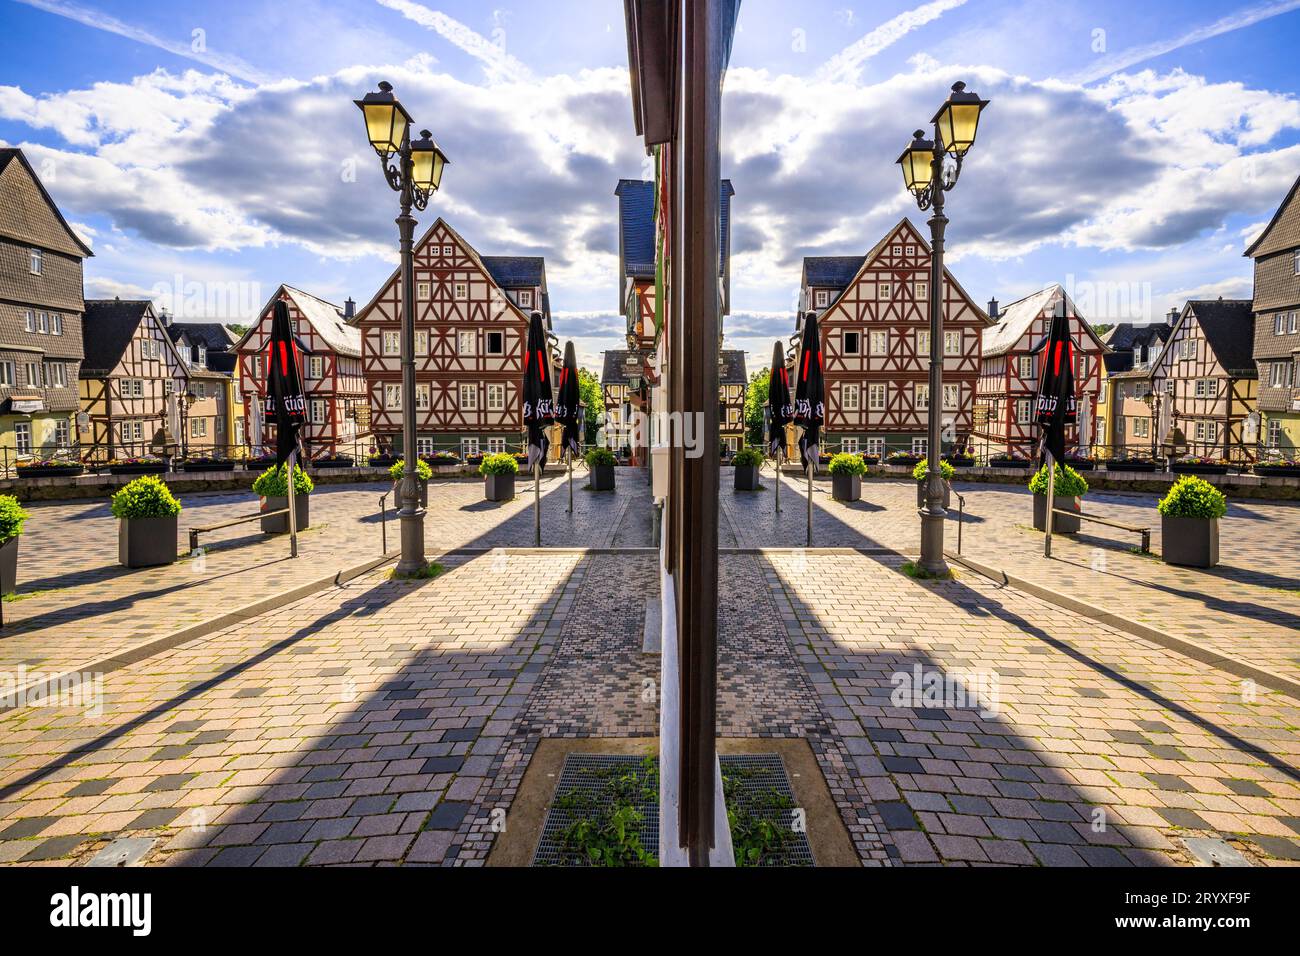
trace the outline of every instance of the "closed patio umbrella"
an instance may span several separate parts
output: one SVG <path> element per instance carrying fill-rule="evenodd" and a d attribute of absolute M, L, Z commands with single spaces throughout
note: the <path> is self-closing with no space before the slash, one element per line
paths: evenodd
<path fill-rule="evenodd" d="M 574 343 L 566 343 L 563 366 L 560 370 L 554 409 L 555 420 L 562 425 L 561 444 L 567 459 L 569 482 L 569 511 L 572 512 L 572 471 L 573 459 L 581 451 L 580 432 L 581 424 L 579 378 Z"/>
<path fill-rule="evenodd" d="M 803 428 L 799 441 L 801 460 L 807 474 L 807 546 L 812 546 L 812 481 L 820 456 L 820 430 L 825 418 L 824 397 L 824 363 L 815 310 L 805 313 L 802 341 L 798 359 L 794 414 L 794 422 Z"/>
<path fill-rule="evenodd" d="M 287 476 L 288 520 L 291 544 L 291 558 L 298 555 L 294 472 L 299 456 L 299 433 L 306 420 L 306 403 L 302 380 L 299 354 L 286 301 L 279 299 L 274 304 L 271 333 L 268 340 L 266 357 L 267 377 L 265 388 L 264 420 L 274 419 L 277 433 L 277 467 L 285 467 Z"/>
<path fill-rule="evenodd" d="M 535 509 L 536 545 L 540 547 L 541 539 L 540 516 L 540 472 L 550 444 L 545 427 L 554 421 L 554 415 L 551 377 L 548 368 L 550 351 L 540 311 L 531 312 L 523 370 L 523 421 L 527 431 L 527 467 L 533 472 L 535 487 Z"/>
<path fill-rule="evenodd" d="M 1040 377 L 1035 405 L 1035 418 L 1041 433 L 1040 458 L 1048 470 L 1045 556 L 1050 557 L 1053 521 L 1055 465 L 1065 457 L 1065 425 L 1078 421 L 1074 377 L 1074 352 L 1064 298 L 1061 298 L 1055 311 L 1048 336 L 1040 353 Z"/>
<path fill-rule="evenodd" d="M 776 494 L 775 511 L 780 511 L 779 499 L 781 479 L 781 468 L 786 446 L 786 429 L 793 417 L 793 408 L 789 384 L 789 374 L 785 361 L 785 352 L 780 341 L 774 343 L 772 362 L 769 374 L 768 393 L 767 438 L 769 455 L 776 461 Z"/>

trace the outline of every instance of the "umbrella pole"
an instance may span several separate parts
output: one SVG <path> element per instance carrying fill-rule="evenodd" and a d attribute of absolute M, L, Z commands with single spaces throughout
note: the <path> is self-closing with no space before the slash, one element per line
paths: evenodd
<path fill-rule="evenodd" d="M 566 453 L 568 468 L 568 493 L 569 497 L 568 512 L 572 515 L 573 509 L 573 470 L 572 451 L 570 448 Z"/>
<path fill-rule="evenodd" d="M 541 527 L 540 504 L 540 459 L 534 466 L 535 517 L 535 547 L 541 548 Z"/>
<path fill-rule="evenodd" d="M 807 471 L 807 527 L 806 546 L 811 548 L 812 544 L 813 510 L 812 504 L 813 482 L 813 472 L 815 467 L 815 463 L 810 462 Z"/>
<path fill-rule="evenodd" d="M 775 499 L 775 511 L 779 514 L 781 510 L 780 503 L 781 467 L 782 453 L 778 450 L 776 456 L 776 476 Z"/>
<path fill-rule="evenodd" d="M 296 558 L 298 554 L 294 472 L 297 461 L 297 452 L 295 448 L 290 454 L 286 462 L 288 495 L 288 523 L 291 545 L 291 558 Z"/>
<path fill-rule="evenodd" d="M 1054 513 L 1054 475 L 1055 463 L 1051 452 L 1047 451 L 1045 455 L 1048 478 L 1045 528 L 1044 555 L 1047 559 L 1052 557 L 1052 536 Z"/>

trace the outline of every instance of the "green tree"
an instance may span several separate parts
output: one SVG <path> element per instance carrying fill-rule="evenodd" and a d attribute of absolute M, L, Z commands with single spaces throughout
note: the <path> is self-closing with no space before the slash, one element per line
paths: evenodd
<path fill-rule="evenodd" d="M 604 411 L 603 394 L 598 377 L 593 373 L 584 368 L 579 368 L 579 383 L 580 399 L 586 406 L 585 431 L 585 444 L 590 445 L 595 444 L 597 431 L 597 421 Z"/>
<path fill-rule="evenodd" d="M 747 444 L 761 446 L 764 442 L 764 407 L 768 400 L 769 386 L 769 369 L 762 369 L 751 374 L 746 393 L 744 412 Z"/>

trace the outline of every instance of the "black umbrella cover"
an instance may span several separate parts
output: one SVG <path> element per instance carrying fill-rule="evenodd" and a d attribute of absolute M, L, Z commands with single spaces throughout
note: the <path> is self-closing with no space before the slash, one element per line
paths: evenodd
<path fill-rule="evenodd" d="M 786 442 L 786 427 L 791 422 L 794 413 L 789 384 L 789 372 L 785 362 L 785 354 L 781 343 L 776 341 L 769 376 L 768 402 L 769 406 L 768 435 L 769 455 L 775 458 L 783 452 Z"/>
<path fill-rule="evenodd" d="M 549 371 L 549 348 L 540 311 L 533 311 L 531 315 L 524 362 L 523 399 L 523 419 L 528 435 L 528 455 L 527 466 L 530 471 L 540 462 L 544 462 L 549 448 L 549 441 L 544 427 L 554 421 L 552 387 Z"/>
<path fill-rule="evenodd" d="M 1040 427 L 1043 450 L 1051 453 L 1055 461 L 1061 462 L 1065 455 L 1065 425 L 1077 422 L 1077 407 L 1074 383 L 1074 351 L 1069 330 L 1069 321 L 1062 308 L 1053 318 L 1049 335 L 1040 357 L 1041 371 L 1035 406 L 1035 418 Z"/>
<path fill-rule="evenodd" d="M 563 425 L 562 446 L 575 457 L 580 451 L 580 423 L 579 419 L 580 399 L 579 378 L 574 343 L 568 342 L 565 349 L 564 363 L 559 375 L 554 411 L 554 418 Z"/>
<path fill-rule="evenodd" d="M 819 462 L 820 430 L 825 418 L 824 395 L 824 361 L 815 312 L 810 311 L 805 315 L 803 336 L 798 361 L 794 413 L 794 422 L 804 429 L 799 441 L 801 460 L 805 469 Z"/>
<path fill-rule="evenodd" d="M 301 363 L 287 306 L 283 300 L 277 300 L 274 305 L 271 334 L 267 347 L 267 375 L 264 410 L 266 420 L 274 419 L 277 430 L 277 465 L 283 465 L 298 444 L 299 432 L 306 420 L 306 401 L 302 384 Z"/>

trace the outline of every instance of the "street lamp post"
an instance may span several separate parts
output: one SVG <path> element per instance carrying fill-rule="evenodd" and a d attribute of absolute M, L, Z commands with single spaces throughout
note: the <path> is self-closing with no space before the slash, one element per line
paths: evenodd
<path fill-rule="evenodd" d="M 421 131 L 421 139 L 411 142 L 411 117 L 396 98 L 389 83 L 381 81 L 376 92 L 368 93 L 362 100 L 354 101 L 364 114 L 368 139 L 377 154 L 389 186 L 400 195 L 400 213 L 396 220 L 400 234 L 401 328 L 400 348 L 401 354 L 404 476 L 399 488 L 401 555 L 395 571 L 401 576 L 421 572 L 426 564 L 424 552 L 424 509 L 420 506 L 417 481 L 416 418 L 414 347 L 414 278 L 413 247 L 415 219 L 411 216 L 412 207 L 424 211 L 433 192 L 437 191 L 447 159 L 426 130 Z"/>
<path fill-rule="evenodd" d="M 912 141 L 897 161 L 902 166 L 906 187 L 914 196 L 921 211 L 931 210 L 931 266 L 929 290 L 930 336 L 926 500 L 919 512 L 921 519 L 921 567 L 929 574 L 943 575 L 949 571 L 943 552 L 945 511 L 943 507 L 943 482 L 941 468 L 943 392 L 943 288 L 945 232 L 949 221 L 944 213 L 945 193 L 954 187 L 960 175 L 965 154 L 974 143 L 980 114 L 987 103 L 977 95 L 966 91 L 964 82 L 955 83 L 947 100 L 932 119 L 933 139 L 927 141 L 923 130 L 917 130 Z"/>

